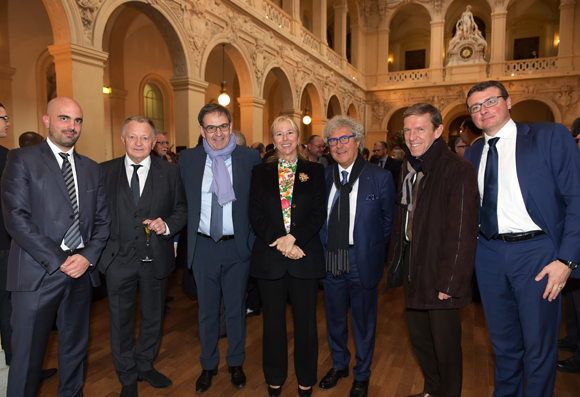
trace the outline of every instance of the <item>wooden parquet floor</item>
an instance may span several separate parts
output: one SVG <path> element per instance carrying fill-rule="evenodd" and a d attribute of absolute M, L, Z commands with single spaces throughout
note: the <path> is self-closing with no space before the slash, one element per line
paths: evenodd
<path fill-rule="evenodd" d="M 371 370 L 370 396 L 404 396 L 421 392 L 423 385 L 423 376 L 412 350 L 408 334 L 402 288 L 380 296 L 375 353 Z M 181 288 L 182 271 L 178 271 L 171 276 L 168 294 L 175 296 L 171 312 L 165 315 L 163 339 L 159 355 L 154 366 L 173 380 L 173 387 L 166 389 L 154 389 L 147 382 L 139 383 L 139 396 L 195 396 L 195 383 L 201 371 L 199 360 L 200 348 L 197 318 L 198 312 L 197 300 L 186 295 Z M 472 304 L 461 310 L 463 329 L 462 343 L 464 360 L 463 397 L 492 396 L 494 384 L 494 356 L 488 334 L 481 304 Z M 114 369 L 110 348 L 110 339 L 108 300 L 104 299 L 94 303 L 92 309 L 88 365 L 84 393 L 85 397 L 111 397 L 119 395 L 121 388 Z M 225 358 L 228 340 L 220 339 L 219 346 L 221 359 L 218 373 L 210 390 L 203 397 L 242 397 L 267 396 L 261 365 L 262 316 L 247 318 L 246 360 L 243 367 L 248 379 L 245 389 L 237 389 L 231 386 Z M 318 375 L 319 381 L 332 365 L 327 339 L 323 291 L 319 291 L 318 310 L 319 358 Z M 557 373 L 555 397 L 580 397 L 580 374 Z M 292 356 L 293 350 L 293 325 L 290 306 L 288 307 L 289 375 L 282 392 L 282 397 L 297 395 Z M 315 387 L 313 396 L 324 397 L 348 397 L 352 381 L 352 373 L 349 379 L 341 381 L 335 389 L 325 390 Z M 44 368 L 57 367 L 57 343 L 56 332 L 52 332 Z M 41 383 L 39 397 L 55 397 L 58 384 L 58 376 Z M 572 353 L 560 352 L 560 359 L 567 359 Z M 354 353 L 354 344 L 351 336 L 349 349 Z M 350 367 L 354 367 L 354 355 Z M 564 336 L 564 326 L 560 333 Z"/>

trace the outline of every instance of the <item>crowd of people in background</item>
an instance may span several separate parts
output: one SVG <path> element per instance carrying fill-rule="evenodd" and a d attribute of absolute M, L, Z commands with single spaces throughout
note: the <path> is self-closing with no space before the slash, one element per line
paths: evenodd
<path fill-rule="evenodd" d="M 292 117 L 280 116 L 271 124 L 271 145 L 255 141 L 249 148 L 242 132 L 234 131 L 229 110 L 215 102 L 204 106 L 198 114 L 200 139 L 197 147 L 179 152 L 178 166 L 167 137 L 150 119 L 136 116 L 126 119 L 120 136 L 127 154 L 99 164 L 73 150 L 82 132 L 83 114 L 80 104 L 61 96 L 50 101 L 43 119 L 49 137 L 30 132 L 20 135 L 20 149 L 8 150 L 0 146 L 2 213 L 0 238 L 0 324 L 3 345 L 9 365 L 8 396 L 36 396 L 40 381 L 56 374 L 57 369 L 41 369 L 52 328 L 58 327 L 59 396 L 82 396 L 87 358 L 92 288 L 105 283 L 109 301 L 112 357 L 123 397 L 138 396 L 137 382 L 145 381 L 155 388 L 171 388 L 173 381 L 153 367 L 162 341 L 168 279 L 176 265 L 175 243 L 184 248 L 184 278 L 191 273 L 197 295 L 201 370 L 195 385 L 196 393 L 207 393 L 219 371 L 219 337 L 228 337 L 226 359 L 232 386 L 239 389 L 248 384 L 244 369 L 247 315 L 263 315 L 262 367 L 269 397 L 280 396 L 288 374 L 287 304 L 292 305 L 295 371 L 299 397 L 310 397 L 316 387 L 327 391 L 350 376 L 349 309 L 355 350 L 350 397 L 368 397 L 377 325 L 379 284 L 386 272 L 385 291 L 402 286 L 410 340 L 424 377 L 423 391 L 410 397 L 460 397 L 463 383 L 462 327 L 459 309 L 472 302 L 474 285 L 480 295 L 495 356 L 495 396 L 552 396 L 558 370 L 580 374 L 580 117 L 571 128 L 555 123 L 520 124 L 511 119 L 511 97 L 500 81 L 484 81 L 471 88 L 465 102 L 471 116 L 462 121 L 458 137 L 448 145 L 444 140 L 442 113 L 430 103 L 413 104 L 403 115 L 405 148 L 376 141 L 366 150 L 364 126 L 346 115 L 329 119 L 322 134 L 304 138 Z M 319 349 L 316 306 L 319 289 L 323 289 L 328 339 L 332 365 L 321 380 L 317 379 Z M 562 312 L 561 291 L 567 294 L 567 336 L 558 341 Z M 5 108 L 0 103 L 0 138 L 7 136 L 11 122 Z M 137 289 L 140 295 L 141 326 L 135 339 Z M 558 349 L 575 352 L 571 358 L 558 362 Z"/>

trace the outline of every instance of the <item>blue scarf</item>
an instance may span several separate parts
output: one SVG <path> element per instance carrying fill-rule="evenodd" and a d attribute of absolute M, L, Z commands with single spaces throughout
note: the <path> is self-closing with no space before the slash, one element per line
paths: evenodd
<path fill-rule="evenodd" d="M 236 146 L 235 137 L 231 133 L 229 142 L 227 146 L 221 150 L 215 150 L 210 146 L 205 138 L 203 140 L 203 146 L 205 151 L 212 161 L 212 167 L 213 179 L 209 189 L 209 193 L 215 193 L 218 199 L 218 202 L 221 207 L 225 206 L 227 203 L 235 201 L 236 198 L 232 183 L 225 161 L 226 159 L 231 158 L 231 154 Z"/>

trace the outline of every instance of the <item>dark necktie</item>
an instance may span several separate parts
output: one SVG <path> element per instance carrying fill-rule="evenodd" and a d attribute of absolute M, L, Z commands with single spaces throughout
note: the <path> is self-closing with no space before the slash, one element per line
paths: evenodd
<path fill-rule="evenodd" d="M 223 209 L 219 204 L 218 199 L 215 193 L 212 193 L 212 205 L 210 225 L 210 237 L 217 243 L 223 235 Z"/>
<path fill-rule="evenodd" d="M 130 186 L 134 200 L 135 204 L 138 205 L 140 197 L 140 189 L 139 180 L 137 172 L 138 170 L 142 165 L 135 164 L 131 164 L 134 169 L 133 174 L 131 180 Z"/>
<path fill-rule="evenodd" d="M 384 160 L 379 160 L 379 165 L 382 169 L 383 167 Z"/>
<path fill-rule="evenodd" d="M 348 181 L 348 172 L 346 171 L 341 171 L 343 178 L 341 182 L 341 185 L 345 185 Z M 340 191 L 337 190 L 335 195 L 333 199 L 333 202 L 331 208 L 331 212 L 339 196 L 340 192 Z"/>
<path fill-rule="evenodd" d="M 61 169 L 63 173 L 64 180 L 66 185 L 73 210 L 74 217 L 74 221 L 65 234 L 64 239 L 64 244 L 71 250 L 75 250 L 80 244 L 81 240 L 81 236 L 79 224 L 79 211 L 75 187 L 74 178 L 71 165 L 68 159 L 68 154 L 62 152 L 58 154 L 62 157 L 63 161 Z"/>
<path fill-rule="evenodd" d="M 493 138 L 488 141 L 489 147 L 487 158 L 484 180 L 484 194 L 481 211 L 481 224 L 480 228 L 481 232 L 488 240 L 498 236 L 497 204 L 498 196 L 498 153 L 496 145 L 499 139 L 500 138 Z"/>

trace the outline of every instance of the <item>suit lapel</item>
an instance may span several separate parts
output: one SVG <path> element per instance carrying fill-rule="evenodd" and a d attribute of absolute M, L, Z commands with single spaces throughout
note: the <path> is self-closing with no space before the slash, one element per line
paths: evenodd
<path fill-rule="evenodd" d="M 528 125 L 516 123 L 517 129 L 516 152 L 516 166 L 519 185 L 525 203 L 527 204 L 527 196 L 529 184 L 530 150 L 531 152 L 531 137 L 528 133 L 529 129 Z"/>
<path fill-rule="evenodd" d="M 68 192 L 65 184 L 63 175 L 61 170 L 58 165 L 58 161 L 56 159 L 54 154 L 48 145 L 46 141 L 40 145 L 45 145 L 41 151 L 41 156 L 44 160 L 47 165 L 47 167 L 51 172 L 56 180 L 57 184 L 62 192 L 72 211 L 72 206 Z"/>
<path fill-rule="evenodd" d="M 365 204 L 366 198 L 370 193 L 369 189 L 370 183 L 370 177 L 368 174 L 368 168 L 366 162 L 363 170 L 360 175 L 358 181 L 357 206 L 355 217 L 355 227 L 360 217 L 360 209 L 364 208 L 363 205 Z"/>

